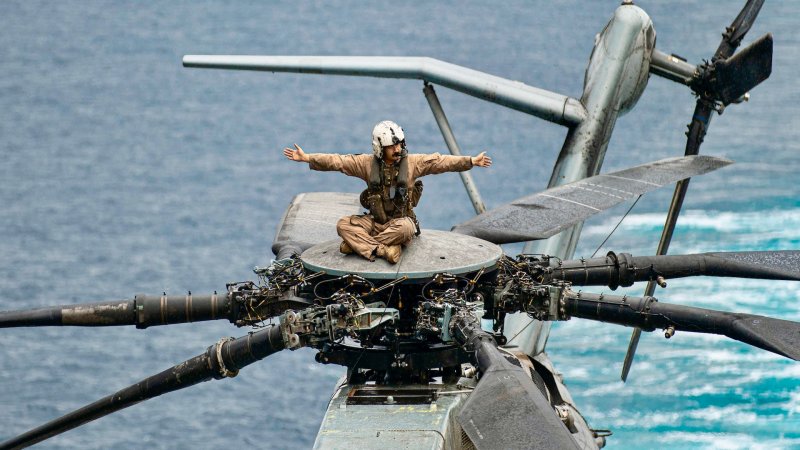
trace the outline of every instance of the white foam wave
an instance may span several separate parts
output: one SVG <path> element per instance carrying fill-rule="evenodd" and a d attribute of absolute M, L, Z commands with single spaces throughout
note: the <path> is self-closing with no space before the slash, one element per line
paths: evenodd
<path fill-rule="evenodd" d="M 616 408 L 614 408 L 602 414 L 603 418 L 612 428 L 617 427 L 635 427 L 639 429 L 650 429 L 662 426 L 673 426 L 679 424 L 681 416 L 678 412 L 659 412 L 637 413 L 632 413 Z"/>
<path fill-rule="evenodd" d="M 794 224 L 800 224 L 800 209 L 778 209 L 769 211 L 733 212 L 706 210 L 686 210 L 681 213 L 677 226 L 689 229 L 711 229 L 724 232 L 745 231 L 751 230 L 756 226 L 760 228 L 765 226 L 772 230 L 778 231 Z M 666 213 L 642 213 L 640 214 L 632 214 L 625 218 L 620 228 L 630 230 L 663 226 Z M 602 224 L 589 227 L 584 231 L 593 232 L 607 232 L 608 225 L 614 226 L 620 218 L 608 218 Z M 800 233 L 796 230 L 787 230 L 792 236 L 798 236 Z"/>
<path fill-rule="evenodd" d="M 796 448 L 800 443 L 800 439 L 780 437 L 776 439 L 771 439 L 765 440 L 761 438 L 757 440 L 752 436 L 740 433 L 699 433 L 679 432 L 678 431 L 662 433 L 657 436 L 658 441 L 667 444 L 671 447 L 682 447 L 686 444 L 691 444 L 694 448 L 699 447 L 732 450 L 743 449 L 766 450 Z"/>
<path fill-rule="evenodd" d="M 792 392 L 791 392 L 789 400 L 786 402 L 786 406 L 789 412 L 789 415 L 792 416 L 796 414 L 800 415 L 800 389 L 798 389 Z"/>
<path fill-rule="evenodd" d="M 600 384 L 586 389 L 580 394 L 585 397 L 596 396 L 604 396 L 612 394 L 616 396 L 630 396 L 634 394 L 634 389 L 625 389 L 625 383 L 618 381 L 604 384 Z"/>
<path fill-rule="evenodd" d="M 694 388 L 682 390 L 682 394 L 688 397 L 697 397 L 706 395 L 710 395 L 722 393 L 728 390 L 714 384 L 705 384 L 701 386 Z"/>
<path fill-rule="evenodd" d="M 724 420 L 726 424 L 743 425 L 752 423 L 758 420 L 779 420 L 783 416 L 760 416 L 751 411 L 742 411 L 740 405 L 734 405 L 723 407 L 711 406 L 705 408 L 687 411 L 685 416 L 695 419 L 718 422 Z"/>
<path fill-rule="evenodd" d="M 682 235 L 681 239 L 673 241 L 673 246 L 686 253 L 719 250 L 723 249 L 710 247 L 722 245 L 727 249 L 750 248 L 758 248 L 768 242 L 773 245 L 797 246 L 800 241 L 800 208 L 735 213 L 722 211 L 688 210 L 681 213 L 677 225 L 676 234 Z M 634 236 L 655 233 L 656 241 L 664 222 L 666 213 L 644 213 L 628 215 L 614 234 L 619 235 L 627 234 Z M 619 217 L 609 217 L 600 224 L 591 225 L 584 227 L 584 237 L 593 238 L 607 235 L 619 221 Z M 714 235 L 713 243 L 708 241 L 709 233 Z"/>
<path fill-rule="evenodd" d="M 731 364 L 715 364 L 709 365 L 706 369 L 707 375 L 729 375 L 729 377 L 720 379 L 719 384 L 723 386 L 733 387 L 756 382 L 766 379 L 773 379 L 777 380 L 786 379 L 796 379 L 800 380 L 800 367 L 795 363 L 790 363 L 786 365 L 781 365 L 776 367 L 775 363 L 767 365 L 768 369 L 760 369 L 756 366 L 752 365 L 747 365 L 731 361 Z"/>

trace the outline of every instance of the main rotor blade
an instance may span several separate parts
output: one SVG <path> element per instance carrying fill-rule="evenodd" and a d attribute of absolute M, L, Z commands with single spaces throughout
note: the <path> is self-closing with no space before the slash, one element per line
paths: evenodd
<path fill-rule="evenodd" d="M 612 289 L 630 286 L 635 282 L 656 280 L 658 276 L 669 279 L 697 276 L 709 276 L 800 281 L 800 250 L 782 251 L 734 252 L 720 252 L 684 255 L 633 256 L 625 253 L 616 254 L 611 252 L 605 257 L 588 259 L 559 261 L 551 258 L 548 265 L 552 272 L 552 278 L 567 281 L 580 286 L 608 286 Z"/>
<path fill-rule="evenodd" d="M 556 415 L 552 406 L 522 367 L 511 363 L 497 347 L 493 337 L 481 329 L 476 320 L 464 318 L 456 322 L 456 336 L 459 341 L 474 349 L 478 367 L 482 374 L 477 386 L 470 395 L 456 419 L 478 449 L 578 449 L 577 444 L 564 424 Z"/>
<path fill-rule="evenodd" d="M 299 194 L 293 198 L 280 223 L 272 246 L 272 250 L 278 260 L 289 257 L 293 254 L 300 254 L 311 246 L 337 238 L 336 223 L 341 217 L 359 214 L 362 209 L 358 194 L 331 192 L 313 192 Z"/>
<path fill-rule="evenodd" d="M 520 198 L 510 203 L 493 209 L 455 226 L 453 231 L 478 237 L 497 244 L 545 239 L 595 214 L 626 200 L 682 179 L 706 173 L 731 164 L 728 159 L 704 156 L 689 156 L 677 158 L 670 158 L 608 174 L 593 176 L 571 183 L 546 190 L 540 193 Z"/>
<path fill-rule="evenodd" d="M 137 403 L 209 380 L 235 376 L 241 368 L 284 349 L 284 342 L 279 326 L 274 326 L 236 339 L 222 340 L 209 348 L 206 352 L 81 408 L 0 444 L 0 449 L 26 447 Z"/>
<path fill-rule="evenodd" d="M 235 318 L 229 294 L 194 295 L 190 294 L 179 296 L 154 296 L 138 295 L 132 300 L 126 300 L 67 305 L 15 311 L 0 311 L 0 328 L 40 326 L 105 326 L 136 325 L 138 329 L 150 326 L 223 319 L 227 319 L 233 322 Z"/>
<path fill-rule="evenodd" d="M 567 316 L 577 317 L 629 326 L 635 326 L 647 331 L 671 328 L 676 331 L 682 331 L 723 335 L 731 338 L 795 360 L 800 360 L 800 323 L 751 314 L 726 312 L 686 306 L 662 303 L 651 297 L 627 297 L 570 292 L 565 297 L 565 308 Z"/>

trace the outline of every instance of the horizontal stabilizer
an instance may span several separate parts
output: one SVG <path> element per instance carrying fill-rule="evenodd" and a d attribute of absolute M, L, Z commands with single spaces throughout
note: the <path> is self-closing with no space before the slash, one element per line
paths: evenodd
<path fill-rule="evenodd" d="M 706 173 L 731 164 L 729 159 L 705 156 L 688 156 L 677 158 L 670 158 L 608 174 L 594 176 L 518 199 L 512 202 L 481 214 L 454 227 L 453 231 L 477 237 L 498 244 L 545 239 L 597 213 L 612 207 L 624 201 L 679 180 Z"/>
<path fill-rule="evenodd" d="M 279 226 L 272 246 L 272 250 L 279 260 L 300 253 L 311 246 L 337 238 L 336 224 L 339 219 L 344 216 L 359 214 L 363 211 L 358 194 L 329 192 L 301 193 L 295 196 L 285 213 Z"/>

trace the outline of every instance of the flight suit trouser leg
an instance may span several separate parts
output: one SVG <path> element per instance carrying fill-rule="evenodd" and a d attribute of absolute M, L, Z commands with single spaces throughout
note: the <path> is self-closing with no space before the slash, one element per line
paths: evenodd
<path fill-rule="evenodd" d="M 385 245 L 401 245 L 411 241 L 414 236 L 416 231 L 416 227 L 412 219 L 405 217 L 402 218 L 393 219 L 381 226 L 381 225 L 376 224 L 376 229 L 385 228 L 374 236 L 375 240 Z"/>
<path fill-rule="evenodd" d="M 411 240 L 415 233 L 415 226 L 412 220 L 408 218 L 393 219 L 383 225 L 375 223 L 371 215 L 355 215 L 342 217 L 336 225 L 338 235 L 357 253 L 367 259 L 371 259 L 374 252 L 381 245 L 397 245 L 405 243 Z"/>
<path fill-rule="evenodd" d="M 367 259 L 371 259 L 373 253 L 380 244 L 372 235 L 375 223 L 371 216 L 367 215 L 354 215 L 342 217 L 337 223 L 336 228 L 338 234 L 350 247 L 356 253 Z"/>

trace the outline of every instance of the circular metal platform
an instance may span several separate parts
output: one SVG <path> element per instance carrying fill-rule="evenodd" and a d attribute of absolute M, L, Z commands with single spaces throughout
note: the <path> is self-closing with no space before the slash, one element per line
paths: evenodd
<path fill-rule="evenodd" d="M 324 271 L 328 274 L 337 276 L 349 274 L 356 274 L 368 279 L 395 279 L 404 275 L 412 279 L 428 278 L 435 274 L 445 272 L 457 275 L 465 274 L 494 266 L 503 253 L 501 247 L 481 239 L 456 233 L 436 230 L 423 230 L 420 236 L 415 237 L 404 249 L 399 263 L 393 265 L 381 259 L 371 262 L 357 254 L 345 255 L 339 251 L 340 239 L 316 245 L 303 252 L 300 258 L 306 268 L 314 272 Z"/>

